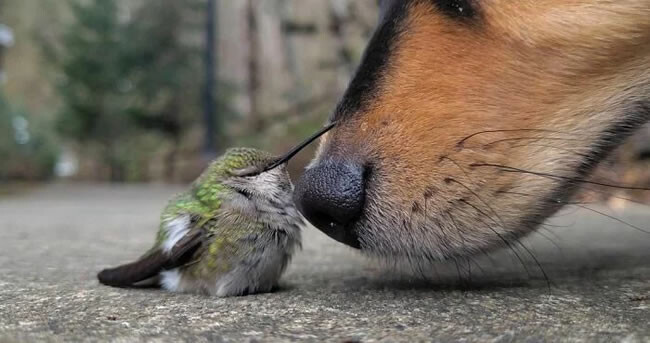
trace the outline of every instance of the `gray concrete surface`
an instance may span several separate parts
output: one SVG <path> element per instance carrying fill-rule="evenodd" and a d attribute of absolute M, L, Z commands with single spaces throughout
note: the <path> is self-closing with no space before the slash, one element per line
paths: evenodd
<path fill-rule="evenodd" d="M 458 271 L 454 262 L 426 267 L 428 277 L 416 279 L 390 266 L 382 266 L 332 241 L 313 229 L 304 234 L 304 251 L 296 256 L 280 291 L 270 294 L 224 299 L 166 293 L 156 290 L 123 290 L 99 286 L 95 279 L 97 270 L 137 257 L 151 242 L 160 208 L 176 189 L 159 186 L 135 186 L 125 187 L 56 185 L 30 191 L 20 196 L 0 199 L 0 342 L 60 341 L 169 342 L 364 341 L 459 341 L 492 342 L 595 341 L 650 342 L 650 236 L 589 211 L 570 212 L 552 221 L 555 226 L 526 241 L 552 282 L 550 288 L 532 258 L 524 258 L 527 272 L 512 254 L 504 252 L 477 259 L 470 270 L 461 262 Z M 650 227 L 650 208 L 630 208 L 618 216 L 639 226 Z"/>

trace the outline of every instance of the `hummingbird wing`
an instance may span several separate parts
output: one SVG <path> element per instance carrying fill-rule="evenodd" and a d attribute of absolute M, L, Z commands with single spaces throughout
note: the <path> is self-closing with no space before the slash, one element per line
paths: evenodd
<path fill-rule="evenodd" d="M 113 268 L 103 270 L 98 274 L 98 278 L 101 283 L 109 286 L 118 287 L 128 287 L 133 286 L 139 282 L 149 279 L 156 276 L 162 271 L 171 269 L 182 266 L 188 262 L 196 250 L 203 243 L 205 233 L 202 229 L 193 230 L 175 244 L 169 252 L 158 249 L 153 250 L 138 260 L 134 262 L 126 264 Z"/>

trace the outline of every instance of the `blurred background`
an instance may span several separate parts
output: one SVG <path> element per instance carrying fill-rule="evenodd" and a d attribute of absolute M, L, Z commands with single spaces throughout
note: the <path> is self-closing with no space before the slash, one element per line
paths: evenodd
<path fill-rule="evenodd" d="M 377 15 L 377 0 L 0 0 L 0 187 L 64 180 L 71 182 L 187 183 L 198 175 L 208 160 L 230 146 L 254 146 L 281 153 L 320 127 L 344 90 L 372 32 Z M 650 187 L 650 130 L 645 128 L 606 162 L 593 177 L 599 181 L 643 187 Z M 585 201 L 605 201 L 614 206 L 622 206 L 621 198 L 647 202 L 647 193 L 591 187 L 579 196 Z M 291 163 L 291 174 L 296 178 L 314 151 L 311 146 Z"/>
<path fill-rule="evenodd" d="M 96 0 L 0 0 L 0 183 L 48 181 L 58 179 L 99 182 L 152 182 L 185 183 L 197 176 L 207 161 L 230 146 L 254 146 L 281 153 L 320 127 L 342 93 L 361 55 L 377 16 L 375 0 L 354 1 L 350 0 Z M 298 174 L 313 152 L 313 146 L 291 163 L 292 175 Z"/>

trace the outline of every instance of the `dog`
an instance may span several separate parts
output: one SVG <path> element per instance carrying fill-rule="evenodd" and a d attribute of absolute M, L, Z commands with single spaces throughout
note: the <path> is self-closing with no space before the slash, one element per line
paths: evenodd
<path fill-rule="evenodd" d="M 343 243 L 378 257 L 435 260 L 459 258 L 507 246 L 531 232 L 568 203 L 578 186 L 584 185 L 598 163 L 650 119 L 650 0 L 383 0 L 380 5 L 380 20 L 359 67 L 329 121 L 337 125 L 322 137 L 315 157 L 297 183 L 293 199 L 305 217 L 324 233 Z"/>

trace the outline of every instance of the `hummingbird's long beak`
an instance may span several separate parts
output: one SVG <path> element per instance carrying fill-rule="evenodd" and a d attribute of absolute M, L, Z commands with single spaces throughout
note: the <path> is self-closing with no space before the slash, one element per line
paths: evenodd
<path fill-rule="evenodd" d="M 311 143 L 333 128 L 338 122 L 332 122 L 322 128 L 311 136 L 290 150 L 285 154 L 279 157 L 262 169 L 259 173 L 265 172 L 275 168 L 287 162 L 303 149 Z"/>

